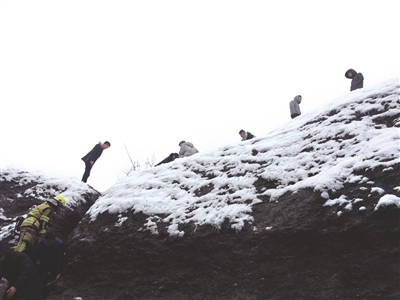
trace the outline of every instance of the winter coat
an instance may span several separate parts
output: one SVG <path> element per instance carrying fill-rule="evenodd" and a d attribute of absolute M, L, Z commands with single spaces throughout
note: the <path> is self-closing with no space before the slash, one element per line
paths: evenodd
<path fill-rule="evenodd" d="M 198 153 L 198 151 L 191 142 L 185 142 L 180 146 L 179 157 L 187 157 L 192 155 L 196 153 Z"/>
<path fill-rule="evenodd" d="M 299 97 L 298 95 L 294 97 L 294 98 L 290 103 L 290 112 L 291 116 L 295 115 L 297 116 L 301 115 L 301 113 L 299 105 Z"/>
<path fill-rule="evenodd" d="M 16 288 L 16 293 L 14 297 L 18 297 L 18 299 L 43 299 L 43 291 L 39 275 L 37 270 L 30 258 L 24 252 L 16 252 L 11 249 L 5 241 L 1 241 L 1 253 L 5 255 L 5 260 L 0 263 L 0 278 L 5 277 L 9 282 L 9 288 L 13 286 Z"/>
<path fill-rule="evenodd" d="M 103 151 L 103 148 L 101 147 L 101 143 L 99 143 L 95 145 L 94 148 L 83 157 L 82 156 L 82 160 L 86 163 L 88 163 L 92 161 L 95 162 L 101 155 Z"/>
<path fill-rule="evenodd" d="M 54 244 L 50 246 L 46 246 L 44 238 L 39 242 L 37 246 L 33 256 L 33 261 L 38 265 L 40 272 L 49 272 L 53 275 L 61 274 L 63 270 L 64 255 L 65 249 L 64 243 L 59 239 L 57 238 L 54 243 Z"/>
<path fill-rule="evenodd" d="M 171 162 L 175 159 L 173 158 L 178 158 L 179 156 L 179 154 L 177 153 L 171 153 L 170 155 L 159 163 L 154 166 L 158 166 L 162 164 Z"/>
<path fill-rule="evenodd" d="M 345 76 L 346 78 L 351 79 L 352 79 L 351 84 L 350 91 L 352 91 L 358 89 L 363 88 L 363 84 L 364 78 L 362 74 L 363 73 L 357 73 L 354 69 L 350 69 L 346 71 Z"/>
<path fill-rule="evenodd" d="M 246 131 L 245 136 L 242 140 L 243 141 L 251 139 L 255 137 L 254 135 L 249 132 L 247 132 Z"/>

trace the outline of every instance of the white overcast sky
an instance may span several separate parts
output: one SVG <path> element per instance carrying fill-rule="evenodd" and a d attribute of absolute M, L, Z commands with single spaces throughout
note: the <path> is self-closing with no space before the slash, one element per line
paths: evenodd
<path fill-rule="evenodd" d="M 202 152 L 241 141 L 238 132 L 242 128 L 260 136 L 290 122 L 289 103 L 298 93 L 304 97 L 300 107 L 304 114 L 333 99 L 349 92 L 350 81 L 343 76 L 348 67 L 364 74 L 364 86 L 368 86 L 399 76 L 398 1 L 383 0 L 373 1 L 364 0 L 306 1 L 299 0 L 233 1 L 172 1 L 66 0 L 39 1 L 0 0 L 0 151 L 1 167 L 12 166 L 81 178 L 85 165 L 80 159 L 99 141 L 109 140 L 112 145 L 97 162 L 87 183 L 102 191 L 114 183 L 130 165 L 125 145 L 133 160 L 144 166 L 144 161 L 154 155 L 158 163 L 170 153 L 179 151 L 178 143 L 182 140 L 190 141 Z"/>

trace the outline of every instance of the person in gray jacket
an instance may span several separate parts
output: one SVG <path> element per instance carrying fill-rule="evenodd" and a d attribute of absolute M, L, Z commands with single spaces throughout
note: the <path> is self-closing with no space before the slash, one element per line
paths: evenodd
<path fill-rule="evenodd" d="M 291 117 L 292 119 L 296 117 L 301 115 L 301 113 L 299 105 L 300 104 L 302 100 L 302 96 L 300 95 L 298 95 L 294 97 L 294 98 L 290 103 L 290 109 Z"/>
<path fill-rule="evenodd" d="M 181 141 L 179 144 L 180 148 L 179 155 L 179 157 L 187 157 L 192 155 L 196 153 L 198 153 L 198 151 L 191 142 Z"/>

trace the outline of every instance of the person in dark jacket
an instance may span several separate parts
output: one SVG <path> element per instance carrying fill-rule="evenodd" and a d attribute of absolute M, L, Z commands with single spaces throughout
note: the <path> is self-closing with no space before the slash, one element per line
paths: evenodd
<path fill-rule="evenodd" d="M 103 151 L 104 150 L 110 147 L 110 142 L 106 141 L 103 143 L 99 142 L 99 143 L 95 145 L 93 149 L 83 157 L 82 158 L 85 164 L 85 171 L 82 178 L 82 182 L 86 183 L 89 176 L 92 168 L 97 159 L 100 157 Z"/>
<path fill-rule="evenodd" d="M 175 160 L 177 158 L 179 158 L 179 154 L 177 153 L 171 153 L 169 156 L 154 166 L 158 166 L 162 164 L 171 162 Z"/>
<path fill-rule="evenodd" d="M 357 73 L 354 69 L 350 69 L 346 71 L 345 76 L 346 78 L 351 79 L 352 79 L 351 84 L 350 91 L 363 88 L 363 84 L 364 78 L 362 74 L 363 73 Z"/>
<path fill-rule="evenodd" d="M 297 117 L 301 115 L 300 106 L 299 106 L 302 100 L 302 96 L 300 95 L 296 95 L 293 100 L 289 103 L 291 116 L 292 119 Z"/>
<path fill-rule="evenodd" d="M 34 253 L 33 260 L 39 272 L 41 279 L 43 288 L 45 288 L 49 283 L 57 281 L 60 277 L 63 271 L 63 267 L 64 259 L 65 248 L 64 244 L 61 240 L 57 238 L 53 232 L 47 232 L 42 240 L 38 244 L 36 248 Z"/>
<path fill-rule="evenodd" d="M 9 284 L 5 294 L 0 296 L 6 299 L 20 299 L 39 300 L 43 299 L 43 290 L 40 281 L 39 274 L 30 258 L 25 253 L 13 251 L 5 241 L 0 241 L 0 278 L 6 278 Z"/>
<path fill-rule="evenodd" d="M 242 141 L 248 140 L 254 138 L 255 136 L 249 132 L 247 132 L 242 129 L 239 131 L 239 135 L 242 137 Z"/>

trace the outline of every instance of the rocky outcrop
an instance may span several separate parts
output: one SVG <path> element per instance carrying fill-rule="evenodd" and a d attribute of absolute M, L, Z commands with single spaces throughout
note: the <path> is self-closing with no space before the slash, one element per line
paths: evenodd
<path fill-rule="evenodd" d="M 222 148 L 214 153 L 194 156 L 168 165 L 136 173 L 110 188 L 90 209 L 76 229 L 69 237 L 64 279 L 49 295 L 49 299 L 69 299 L 79 296 L 85 299 L 396 299 L 400 297 L 399 242 L 399 129 L 400 105 L 397 79 L 378 89 L 362 90 L 310 115 L 300 117 L 283 129 L 235 146 Z"/>
<path fill-rule="evenodd" d="M 66 208 L 54 215 L 48 226 L 49 230 L 55 232 L 58 237 L 66 242 L 68 236 L 75 228 L 87 211 L 99 197 L 100 193 L 74 178 L 53 178 L 43 174 L 13 169 L 4 169 L 0 175 L 0 222 L 2 229 L 0 233 L 1 238 L 11 243 L 16 242 L 18 236 L 13 234 L 14 225 L 17 217 L 26 215 L 32 207 L 41 203 L 47 199 L 51 198 L 58 194 L 63 194 L 67 200 Z"/>
<path fill-rule="evenodd" d="M 118 221 L 117 215 L 103 214 L 94 222 L 84 221 L 70 238 L 67 259 L 67 270 L 63 284 L 53 291 L 53 299 L 69 299 L 79 295 L 86 299 L 324 299 L 395 299 L 399 294 L 399 208 L 388 206 L 367 215 L 362 212 L 352 212 L 339 218 L 336 214 L 337 208 L 323 207 L 324 200 L 311 190 L 303 190 L 295 194 L 284 195 L 278 203 L 263 202 L 254 207 L 254 224 L 245 226 L 240 233 L 230 228 L 227 222 L 218 230 L 210 226 L 204 226 L 193 230 L 189 224 L 182 227 L 192 233 L 181 238 L 172 237 L 165 231 L 155 235 L 139 230 L 146 217 L 142 214 L 129 213 L 129 223 L 120 227 L 111 226 Z M 372 179 L 395 184 L 400 170 L 398 164 L 388 176 Z M 264 228 L 272 224 L 272 229 L 262 232 L 254 231 L 254 227 Z M 351 187 L 343 187 L 347 191 L 351 191 Z"/>

